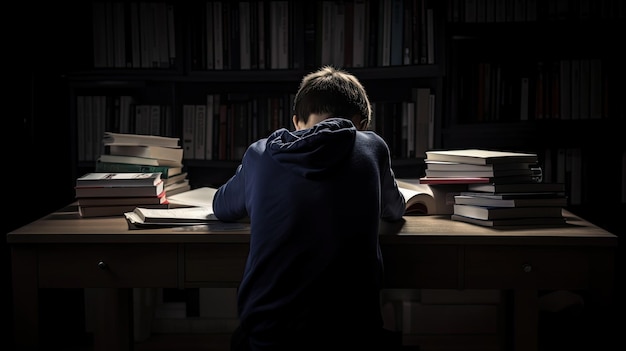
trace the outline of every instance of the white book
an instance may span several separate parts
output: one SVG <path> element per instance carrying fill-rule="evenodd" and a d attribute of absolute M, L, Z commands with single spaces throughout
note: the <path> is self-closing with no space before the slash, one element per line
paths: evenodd
<path fill-rule="evenodd" d="M 157 135 L 150 135 L 126 133 L 105 132 L 102 139 L 103 144 L 108 145 L 116 144 L 121 145 L 142 145 L 146 146 L 148 145 L 175 148 L 179 148 L 179 138 L 173 137 L 168 137 Z"/>
<path fill-rule="evenodd" d="M 513 218 L 527 218 L 550 217 L 562 218 L 562 206 L 524 207 L 491 207 L 455 204 L 454 207 L 454 214 L 471 218 L 487 220 Z"/>
<path fill-rule="evenodd" d="M 141 165 L 152 166 L 163 166 L 178 167 L 182 167 L 182 163 L 177 161 L 158 159 L 133 156 L 115 155 L 103 154 L 97 159 L 101 162 L 120 163 L 125 163 Z"/>
<path fill-rule="evenodd" d="M 125 172 L 118 173 L 114 172 L 91 172 L 83 175 L 76 179 L 75 185 L 78 187 L 90 187 L 113 186 L 153 186 L 161 182 L 161 173 Z"/>
<path fill-rule="evenodd" d="M 482 165 L 496 163 L 521 162 L 524 163 L 538 163 L 538 156 L 534 153 L 530 153 L 506 151 L 479 149 L 460 149 L 456 150 L 432 150 L 425 152 L 428 160 L 455 162 Z"/>
<path fill-rule="evenodd" d="M 212 208 L 204 207 L 186 207 L 162 209 L 155 209 L 151 208 L 137 207 L 134 211 L 125 213 L 126 217 L 131 219 L 136 222 L 145 224 L 152 223 L 159 223 L 164 224 L 168 223 L 177 224 L 195 224 L 204 223 L 217 220 L 217 218 L 214 214 Z"/>
<path fill-rule="evenodd" d="M 178 147 L 174 148 L 151 145 L 138 145 L 116 144 L 107 144 L 105 149 L 107 154 L 112 155 L 131 156 L 173 161 L 178 163 L 182 162 L 184 149 Z"/>

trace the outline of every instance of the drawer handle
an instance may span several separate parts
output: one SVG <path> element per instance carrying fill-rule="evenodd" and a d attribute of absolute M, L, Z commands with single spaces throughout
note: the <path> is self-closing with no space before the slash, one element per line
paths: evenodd
<path fill-rule="evenodd" d="M 522 267 L 523 272 L 526 273 L 530 273 L 532 270 L 532 266 L 529 264 L 523 264 Z"/>
<path fill-rule="evenodd" d="M 97 267 L 103 270 L 107 270 L 108 269 L 108 265 L 103 261 L 99 261 L 97 265 L 99 266 Z"/>

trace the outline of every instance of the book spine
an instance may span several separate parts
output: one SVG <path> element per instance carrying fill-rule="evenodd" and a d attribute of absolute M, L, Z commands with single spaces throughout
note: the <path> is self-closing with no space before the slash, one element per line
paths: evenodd
<path fill-rule="evenodd" d="M 95 172 L 127 173 L 161 173 L 161 177 L 165 179 L 168 178 L 169 167 L 165 166 L 151 166 L 147 165 L 127 164 L 119 163 L 101 162 L 97 162 L 96 165 Z"/>

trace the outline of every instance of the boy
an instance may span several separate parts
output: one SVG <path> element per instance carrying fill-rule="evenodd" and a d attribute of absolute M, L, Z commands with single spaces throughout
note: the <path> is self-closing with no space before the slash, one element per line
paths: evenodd
<path fill-rule="evenodd" d="M 355 76 L 328 65 L 303 77 L 294 101 L 293 123 L 295 131 L 280 129 L 249 146 L 236 172 L 214 195 L 213 209 L 219 220 L 232 221 L 249 217 L 251 226 L 250 250 L 238 295 L 239 329 L 233 334 L 231 350 L 356 350 L 381 345 L 382 321 L 380 306 L 380 293 L 383 268 L 378 239 L 378 228 L 381 220 L 396 221 L 403 217 L 406 201 L 398 190 L 390 163 L 390 151 L 382 138 L 367 129 L 371 118 L 371 106 L 364 88 Z"/>

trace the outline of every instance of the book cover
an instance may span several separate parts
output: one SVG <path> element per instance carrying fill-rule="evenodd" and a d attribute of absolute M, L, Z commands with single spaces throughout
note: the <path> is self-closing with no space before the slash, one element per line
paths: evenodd
<path fill-rule="evenodd" d="M 85 186 L 75 187 L 75 198 L 90 197 L 142 197 L 157 196 L 164 191 L 164 185 L 162 181 L 155 185 L 141 186 Z"/>
<path fill-rule="evenodd" d="M 154 186 L 162 181 L 161 178 L 161 173 L 132 173 L 124 172 L 122 173 L 96 172 L 87 173 L 76 179 L 76 187 L 115 186 Z"/>
<path fill-rule="evenodd" d="M 498 163 L 538 163 L 538 156 L 534 153 L 529 153 L 476 149 L 460 149 L 458 150 L 430 150 L 426 152 L 426 159 L 429 160 L 476 164 L 480 165 Z"/>
<path fill-rule="evenodd" d="M 425 184 L 462 184 L 483 183 L 490 183 L 491 179 L 488 177 L 472 177 L 464 176 L 462 177 L 423 177 L 419 179 L 420 183 Z"/>
<path fill-rule="evenodd" d="M 562 207 L 567 206 L 567 198 L 563 196 L 561 197 L 548 197 L 526 198 L 500 199 L 476 196 L 456 195 L 455 198 L 455 204 L 480 206 L 487 207 L 543 207 L 560 206 Z"/>
<path fill-rule="evenodd" d="M 474 184 L 468 184 L 468 191 L 496 193 L 534 192 L 565 192 L 565 183 L 545 183 L 530 182 L 526 183 L 496 183 Z"/>
<path fill-rule="evenodd" d="M 483 197 L 493 199 L 516 199 L 533 198 L 531 199 L 540 198 L 558 198 L 565 197 L 565 194 L 562 192 L 503 192 L 497 193 L 474 191 L 463 191 L 458 195 L 477 197 Z"/>
<path fill-rule="evenodd" d="M 184 172 L 179 174 L 163 179 L 164 184 L 166 189 L 167 189 L 167 187 L 172 185 L 183 181 L 187 179 L 188 173 Z"/>
<path fill-rule="evenodd" d="M 173 148 L 157 146 L 135 145 L 127 145 L 109 144 L 105 149 L 107 154 L 113 155 L 130 156 L 172 161 L 175 162 L 182 162 L 183 156 L 183 148 Z"/>
<path fill-rule="evenodd" d="M 169 192 L 179 188 L 189 186 L 189 180 L 185 178 L 173 183 L 166 183 L 164 180 L 164 188 L 169 194 Z"/>
<path fill-rule="evenodd" d="M 95 197 L 91 198 L 89 197 L 77 198 L 77 202 L 79 206 L 104 206 L 127 205 L 136 205 L 134 206 L 142 205 L 163 204 L 167 204 L 169 203 L 165 192 L 163 192 L 157 196 L 137 197 Z"/>
<path fill-rule="evenodd" d="M 515 218 L 542 217 L 562 217 L 562 206 L 542 207 L 489 207 L 455 204 L 454 207 L 454 214 L 472 218 L 488 220 L 494 219 Z"/>
<path fill-rule="evenodd" d="M 166 190 L 167 196 L 174 195 L 185 192 L 186 192 L 192 189 L 188 181 L 183 181 L 185 182 L 179 182 L 178 186 L 174 187 L 172 187 Z"/>
<path fill-rule="evenodd" d="M 117 205 L 95 206 L 87 206 L 79 205 L 78 208 L 80 216 L 84 218 L 93 217 L 123 216 L 125 212 L 133 211 L 138 205 L 136 204 L 128 204 L 124 205 Z M 169 204 L 142 204 L 141 206 L 146 208 L 155 209 L 167 209 Z"/>
<path fill-rule="evenodd" d="M 182 173 L 182 167 L 158 166 L 143 165 L 127 163 L 120 163 L 96 161 L 95 172 L 115 172 L 146 173 L 161 173 L 161 176 L 164 180 L 180 174 Z"/>
<path fill-rule="evenodd" d="M 125 145 L 140 145 L 149 146 L 147 145 L 173 148 L 179 148 L 179 138 L 161 136 L 153 135 L 135 134 L 123 133 L 105 132 L 102 141 L 106 145 L 114 144 Z"/>
<path fill-rule="evenodd" d="M 524 169 L 529 169 L 536 164 L 530 163 L 516 162 L 510 163 L 481 164 L 483 165 L 465 163 L 444 161 L 425 160 L 426 169 L 441 171 L 494 171 L 501 170 Z"/>
<path fill-rule="evenodd" d="M 491 170 L 476 170 L 472 171 L 464 170 L 435 170 L 426 168 L 425 172 L 425 176 L 430 178 L 445 177 L 473 177 L 471 178 L 487 177 L 492 178 L 497 177 L 520 176 L 526 176 L 527 182 L 532 180 L 531 176 L 533 174 L 529 168 L 524 169 L 520 168 L 519 169 Z"/>
<path fill-rule="evenodd" d="M 140 157 L 132 156 L 116 155 L 102 154 L 97 160 L 101 162 L 120 163 L 124 163 L 141 165 L 152 166 L 161 166 L 178 167 L 182 167 L 182 161 L 175 161 L 169 160 Z"/>
<path fill-rule="evenodd" d="M 485 220 L 467 217 L 455 214 L 451 214 L 451 220 L 464 222 L 487 227 L 496 227 L 511 228 L 523 226 L 547 226 L 562 225 L 566 224 L 566 219 L 563 217 L 546 217 L 524 218 L 515 218 L 497 219 Z"/>

